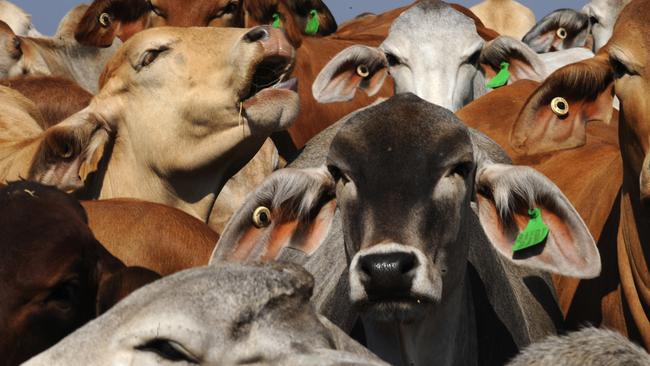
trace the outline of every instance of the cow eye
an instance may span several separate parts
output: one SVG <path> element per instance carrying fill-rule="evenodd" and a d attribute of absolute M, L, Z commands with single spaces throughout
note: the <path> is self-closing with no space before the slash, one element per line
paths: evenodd
<path fill-rule="evenodd" d="M 335 166 L 331 165 L 328 165 L 327 167 L 334 180 L 338 183 L 339 182 L 343 183 L 344 185 L 348 183 L 350 180 L 347 175 L 340 170 L 340 169 Z"/>
<path fill-rule="evenodd" d="M 224 8 L 223 13 L 225 14 L 229 14 L 233 13 L 237 10 L 238 6 L 238 1 L 232 1 Z"/>
<path fill-rule="evenodd" d="M 170 361 L 175 362 L 183 361 L 194 364 L 199 364 L 198 359 L 194 356 L 183 346 L 177 342 L 165 339 L 156 338 L 156 339 L 151 340 L 144 344 L 136 347 L 137 350 L 141 351 L 154 353 L 163 358 Z"/>
<path fill-rule="evenodd" d="M 481 53 L 482 50 L 480 49 L 476 51 L 471 55 L 469 56 L 466 62 L 468 64 L 473 65 L 477 65 L 479 61 Z"/>
<path fill-rule="evenodd" d="M 590 16 L 589 21 L 591 25 L 597 24 L 599 22 L 597 17 L 593 16 Z"/>
<path fill-rule="evenodd" d="M 389 66 L 391 66 L 391 67 L 399 65 L 401 62 L 393 53 L 387 52 L 385 54 Z"/>
<path fill-rule="evenodd" d="M 468 162 L 464 162 L 454 166 L 453 168 L 449 170 L 448 177 L 454 176 L 458 176 L 464 179 L 469 175 L 472 169 L 472 164 Z"/>
<path fill-rule="evenodd" d="M 144 52 L 140 59 L 136 68 L 138 71 L 148 66 L 154 62 L 161 54 L 170 49 L 167 47 L 161 47 L 156 49 L 151 49 Z"/>
<path fill-rule="evenodd" d="M 67 310 L 71 309 L 73 304 L 77 301 L 79 292 L 79 285 L 77 280 L 71 280 L 60 284 L 53 288 L 51 292 L 45 301 L 48 303 L 52 303 L 62 310 Z"/>
<path fill-rule="evenodd" d="M 638 75 L 638 73 L 633 70 L 629 67 L 623 62 L 619 59 L 615 57 L 611 57 L 610 60 L 610 64 L 614 72 L 614 76 L 617 80 L 627 75 Z"/>

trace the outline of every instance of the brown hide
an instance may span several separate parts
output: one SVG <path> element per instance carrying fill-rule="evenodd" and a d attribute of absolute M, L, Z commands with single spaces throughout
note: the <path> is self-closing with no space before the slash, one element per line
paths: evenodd
<path fill-rule="evenodd" d="M 71 80 L 57 77 L 38 76 L 36 77 L 17 78 L 11 79 L 1 80 L 0 84 L 11 88 L 19 92 L 35 103 L 43 118 L 41 128 L 46 129 L 62 121 L 66 118 L 88 106 L 93 95 Z"/>
<path fill-rule="evenodd" d="M 88 215 L 89 225 L 98 240 L 102 242 L 108 251 L 129 266 L 140 266 L 157 272 L 164 276 L 189 268 L 207 265 L 219 236 L 204 223 L 180 210 L 159 204 L 130 199 L 111 199 L 113 200 L 85 201 L 81 202 Z"/>

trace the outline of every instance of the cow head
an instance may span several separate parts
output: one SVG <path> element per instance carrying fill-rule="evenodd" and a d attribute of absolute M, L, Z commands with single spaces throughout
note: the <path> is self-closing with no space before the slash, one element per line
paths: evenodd
<path fill-rule="evenodd" d="M 183 27 L 200 26 L 233 27 L 242 25 L 242 0 L 146 0 L 150 3 L 151 9 L 151 20 L 152 26 L 170 26 Z"/>
<path fill-rule="evenodd" d="M 78 202 L 66 194 L 55 189 L 28 182 L 17 182 L 0 189 L 0 278 L 0 292 L 4 295 L 0 307 L 0 351 L 5 365 L 17 365 L 51 346 L 83 324 L 100 314 L 133 290 L 159 277 L 155 273 L 139 268 L 128 268 L 104 249 L 88 228 L 86 214 Z"/>
<path fill-rule="evenodd" d="M 6 23 L 0 21 L 0 77 L 4 79 L 15 76 L 30 74 L 29 62 L 25 62 L 23 42 L 21 37 L 16 35 Z"/>
<path fill-rule="evenodd" d="M 161 27 L 140 32 L 123 45 L 107 65 L 100 80 L 100 91 L 87 108 L 44 132 L 44 141 L 32 165 L 30 177 L 63 188 L 80 187 L 89 170 L 97 168 L 102 158 L 109 164 L 103 172 L 110 178 L 112 169 L 119 169 L 119 176 L 129 176 L 139 181 L 131 189 L 147 186 L 150 193 L 151 184 L 176 185 L 174 197 L 192 195 L 182 198 L 183 202 L 197 202 L 196 195 L 200 191 L 218 192 L 224 182 L 250 160 L 271 133 L 289 126 L 298 112 L 298 96 L 292 89 L 295 85 L 290 81 L 285 82 L 293 64 L 294 50 L 287 42 L 281 31 L 270 27 L 259 27 L 248 30 L 232 28 L 181 28 Z M 205 220 L 208 213 L 191 212 Z M 136 196 L 158 202 L 161 198 Z"/>
<path fill-rule="evenodd" d="M 413 321 L 438 308 L 457 295 L 464 281 L 470 245 L 484 245 L 482 228 L 489 241 L 504 258 L 523 265 L 575 277 L 595 277 L 600 271 L 599 254 L 585 224 L 566 198 L 552 182 L 531 168 L 491 163 L 490 157 L 497 148 L 491 140 L 467 129 L 451 112 L 426 102 L 411 94 L 402 94 L 355 114 L 343 125 L 332 142 L 325 167 L 314 170 L 281 170 L 270 177 L 232 219 L 225 231 L 213 257 L 236 260 L 255 259 L 272 260 L 283 247 L 291 247 L 309 255 L 328 239 L 333 231 L 341 229 L 349 262 L 351 300 L 368 314 L 382 320 Z M 526 251 L 513 253 L 513 244 L 530 219 L 529 210 L 538 208 L 550 232 L 544 244 Z M 334 210 L 339 207 L 341 227 L 336 228 Z"/>
<path fill-rule="evenodd" d="M 2 0 L 0 3 L 0 21 L 4 22 L 10 26 L 12 30 L 14 30 L 17 35 L 35 37 L 42 36 L 35 28 L 32 22 L 32 17 L 22 9 L 14 4 L 7 0 Z"/>
<path fill-rule="evenodd" d="M 353 46 L 341 52 L 324 67 L 313 85 L 313 96 L 320 102 L 346 101 L 353 97 L 358 87 L 373 96 L 380 88 L 389 73 L 395 81 L 396 93 L 411 92 L 430 102 L 452 110 L 457 110 L 486 92 L 486 78 L 494 76 L 500 69 L 501 62 L 510 62 L 510 82 L 522 78 L 541 80 L 546 75 L 545 66 L 534 51 L 519 41 L 506 37 L 501 37 L 487 43 L 478 35 L 474 21 L 443 2 L 429 0 L 419 2 L 401 15 L 392 25 L 387 39 L 377 48 L 362 46 Z"/>
<path fill-rule="evenodd" d="M 349 364 L 382 365 L 380 361 L 315 312 L 309 301 L 313 286 L 313 278 L 303 269 L 294 265 L 241 266 L 232 264 L 192 269 L 172 275 L 154 283 L 133 294 L 101 317 L 78 331 L 54 347 L 31 360 L 26 365 L 41 365 L 60 364 L 73 365 L 125 363 L 143 365 L 151 364 L 242 365 L 246 364 L 273 365 L 303 364 L 310 365 L 334 365 Z M 90 341 L 94 347 L 83 346 Z"/>
<path fill-rule="evenodd" d="M 125 41 L 137 32 L 143 30 L 148 24 L 148 17 L 150 9 L 150 4 L 145 0 L 95 0 L 87 9 L 77 24 L 74 34 L 76 40 L 80 43 L 85 45 L 101 47 L 110 47 L 116 37 Z"/>
<path fill-rule="evenodd" d="M 645 99 L 650 91 L 650 73 L 646 70 L 650 62 L 650 48 L 649 33 L 646 26 L 650 9 L 650 1 L 638 0 L 630 3 L 621 13 L 614 29 L 612 37 L 594 58 L 562 68 L 548 78 L 531 97 L 519 116 L 512 134 L 514 147 L 528 151 L 547 151 L 547 146 L 539 145 L 540 138 L 555 130 L 559 138 L 573 133 L 583 144 L 585 137 L 584 130 L 585 124 L 591 121 L 600 121 L 609 122 L 612 115 L 612 101 L 614 94 L 620 101 L 619 126 L 622 152 L 626 170 L 633 176 L 639 179 L 640 198 L 645 199 L 650 196 L 650 106 Z M 557 100 L 561 100 L 565 107 L 557 110 Z"/>

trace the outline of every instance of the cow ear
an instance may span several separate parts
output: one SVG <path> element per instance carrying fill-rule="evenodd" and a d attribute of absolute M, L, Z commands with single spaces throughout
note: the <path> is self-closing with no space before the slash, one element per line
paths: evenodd
<path fill-rule="evenodd" d="M 349 47 L 338 54 L 321 70 L 312 87 L 313 96 L 319 103 L 327 103 L 349 101 L 354 97 L 357 87 L 372 96 L 378 92 L 386 79 L 388 68 L 388 61 L 383 52 L 377 48 L 357 45 Z"/>
<path fill-rule="evenodd" d="M 279 259 L 281 254 L 287 250 L 293 250 L 303 255 L 310 256 L 325 242 L 332 224 L 336 205 L 334 198 L 334 181 L 326 168 L 312 169 L 295 169 L 287 168 L 274 173 L 254 192 L 250 194 L 244 205 L 237 211 L 224 230 L 209 263 L 224 261 L 245 262 L 267 262 Z"/>
<path fill-rule="evenodd" d="M 594 240 L 580 216 L 558 187 L 547 178 L 532 168 L 498 164 L 492 164 L 478 170 L 476 179 L 477 191 L 476 198 L 480 222 L 489 240 L 503 256 L 518 264 L 567 276 L 581 278 L 593 278 L 599 275 L 601 268 L 600 256 Z M 549 230 L 545 237 L 541 231 L 544 227 Z"/>
<path fill-rule="evenodd" d="M 124 41 L 128 40 L 131 36 L 147 27 L 150 7 L 146 0 L 131 0 L 129 1 L 94 1 L 88 8 L 76 27 L 75 33 L 75 38 L 79 43 L 90 46 L 99 47 L 110 47 L 116 37 Z"/>
<path fill-rule="evenodd" d="M 43 133 L 41 143 L 30 168 L 28 179 L 37 181 L 47 185 L 52 185 L 64 191 L 72 191 L 83 187 L 88 176 L 97 170 L 104 155 L 104 151 L 109 141 L 110 132 L 108 126 L 100 121 L 86 108 L 57 125 L 49 128 Z"/>
<path fill-rule="evenodd" d="M 607 123 L 611 120 L 613 112 L 614 81 L 613 73 L 606 54 L 600 54 L 593 58 L 563 67 L 552 74 L 533 92 L 520 112 L 511 132 L 510 143 L 514 149 L 529 155 L 578 147 L 586 144 L 586 122 L 601 121 Z"/>
<path fill-rule="evenodd" d="M 96 316 L 101 315 L 134 291 L 161 278 L 160 275 L 150 270 L 140 267 L 126 267 L 107 276 L 102 276 L 98 289 L 96 303 Z"/>
<path fill-rule="evenodd" d="M 501 36 L 491 41 L 486 43 L 480 55 L 479 63 L 487 79 L 491 79 L 497 76 L 506 66 L 510 77 L 503 78 L 509 82 L 513 82 L 518 80 L 527 79 L 537 81 L 543 80 L 548 74 L 546 67 L 539 55 L 522 42 L 507 36 Z M 503 73 L 498 77 L 502 78 Z"/>
<path fill-rule="evenodd" d="M 523 38 L 523 42 L 530 46 L 536 53 L 543 53 L 567 49 L 575 47 L 582 47 L 586 46 L 589 33 L 589 16 L 572 9 L 561 9 L 553 12 L 541 19 Z"/>

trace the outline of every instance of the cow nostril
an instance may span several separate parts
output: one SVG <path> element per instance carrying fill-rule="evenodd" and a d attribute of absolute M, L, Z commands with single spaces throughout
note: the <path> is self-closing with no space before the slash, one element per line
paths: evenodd
<path fill-rule="evenodd" d="M 418 264 L 416 256 L 412 253 L 404 252 L 393 252 L 395 253 L 377 254 L 368 254 L 359 259 L 359 270 L 371 280 L 379 280 L 377 279 L 392 277 L 390 278 L 404 277 L 416 268 Z"/>
<path fill-rule="evenodd" d="M 253 43 L 261 40 L 265 40 L 269 38 L 270 36 L 268 30 L 263 27 L 256 27 L 247 33 L 244 37 L 245 40 L 251 43 Z"/>
<path fill-rule="evenodd" d="M 399 264 L 400 270 L 402 274 L 405 274 L 413 270 L 416 266 L 416 256 L 411 253 L 408 254 L 408 255 L 401 258 Z"/>

